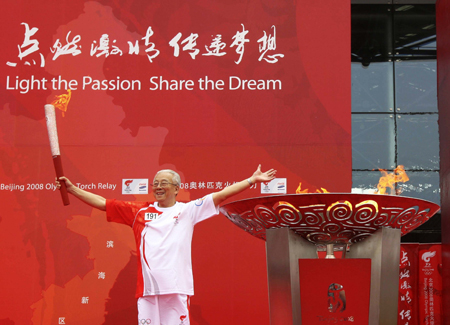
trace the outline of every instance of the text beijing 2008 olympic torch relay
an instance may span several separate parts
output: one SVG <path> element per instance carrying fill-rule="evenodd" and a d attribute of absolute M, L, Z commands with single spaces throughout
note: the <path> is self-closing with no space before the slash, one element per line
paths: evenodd
<path fill-rule="evenodd" d="M 48 103 L 45 107 L 45 115 L 48 133 L 50 144 L 51 152 L 53 159 L 54 166 L 57 178 L 64 176 L 61 159 L 60 152 L 57 130 L 56 124 L 55 107 Z M 64 205 L 69 205 L 70 203 L 67 191 L 65 182 L 61 182 L 61 186 L 60 191 L 62 199 Z"/>

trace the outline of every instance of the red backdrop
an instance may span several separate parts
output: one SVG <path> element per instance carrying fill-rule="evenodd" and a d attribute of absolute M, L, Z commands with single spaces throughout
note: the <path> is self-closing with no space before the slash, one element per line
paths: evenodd
<path fill-rule="evenodd" d="M 350 45 L 350 4 L 329 0 L 268 1 L 260 0 L 228 1 L 146 1 L 130 0 L 68 1 L 44 0 L 36 2 L 7 0 L 2 3 L 0 69 L 1 94 L 0 119 L 0 248 L 0 324 L 126 324 L 136 320 L 135 283 L 136 257 L 132 231 L 124 226 L 106 222 L 104 213 L 96 211 L 72 198 L 71 205 L 63 208 L 59 194 L 52 188 L 54 173 L 44 119 L 44 105 L 71 87 L 72 97 L 66 113 L 57 112 L 58 129 L 65 174 L 72 180 L 106 197 L 130 200 L 147 200 L 151 195 L 122 195 L 122 179 L 152 178 L 156 170 L 167 168 L 176 169 L 186 187 L 178 198 L 184 201 L 200 197 L 225 185 L 249 177 L 260 162 L 264 169 L 277 168 L 279 177 L 287 179 L 287 193 L 293 193 L 301 181 L 303 189 L 325 188 L 330 191 L 351 191 Z M 197 226 L 193 243 L 193 260 L 196 295 L 191 300 L 193 324 L 269 324 L 264 241 L 249 236 L 220 215 Z M 236 199 L 261 195 L 259 188 L 248 190 Z M 159 89 L 159 77 L 168 81 L 170 89 Z M 118 82 L 121 89 L 134 81 L 135 90 L 116 89 Z M 181 80 L 188 81 L 188 89 L 180 89 Z M 101 190 L 99 184 L 116 186 Z M 130 53 L 130 44 L 140 46 Z"/>

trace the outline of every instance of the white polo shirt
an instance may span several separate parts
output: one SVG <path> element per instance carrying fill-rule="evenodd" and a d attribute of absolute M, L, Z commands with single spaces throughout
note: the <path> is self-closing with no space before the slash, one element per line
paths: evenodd
<path fill-rule="evenodd" d="M 191 254 L 191 245 L 194 225 L 219 213 L 218 207 L 215 207 L 211 194 L 203 198 L 186 203 L 177 202 L 174 206 L 167 208 L 160 208 L 157 202 L 129 202 L 113 200 L 106 200 L 106 209 L 108 221 L 130 225 L 134 231 L 138 257 L 138 273 L 136 297 L 151 295 L 174 294 L 186 294 L 190 296 L 194 294 Z"/>

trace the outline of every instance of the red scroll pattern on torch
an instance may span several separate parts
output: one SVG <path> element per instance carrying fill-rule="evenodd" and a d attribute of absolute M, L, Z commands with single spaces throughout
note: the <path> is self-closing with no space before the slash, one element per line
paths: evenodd
<path fill-rule="evenodd" d="M 316 244 L 327 244 L 331 243 L 340 244 L 354 243 L 364 239 L 381 227 L 401 228 L 402 236 L 414 229 L 432 217 L 439 209 L 439 205 L 423 200 L 397 196 L 385 196 L 365 194 L 357 194 L 316 193 L 312 194 L 304 194 L 277 196 L 270 196 L 239 201 L 227 204 L 220 208 L 221 212 L 225 215 L 236 225 L 252 235 L 264 240 L 266 239 L 265 229 L 288 227 L 306 239 Z"/>

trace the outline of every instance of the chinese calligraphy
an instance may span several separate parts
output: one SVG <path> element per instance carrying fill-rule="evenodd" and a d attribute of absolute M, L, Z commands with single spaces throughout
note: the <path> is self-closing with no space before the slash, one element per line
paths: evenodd
<path fill-rule="evenodd" d="M 263 53 L 261 55 L 259 58 L 259 62 L 263 59 L 270 63 L 274 63 L 278 62 L 278 57 L 283 59 L 284 55 L 283 54 L 279 54 L 267 55 L 267 57 L 264 57 L 268 51 L 271 51 L 276 50 L 276 31 L 275 26 L 272 26 L 273 30 L 273 37 L 270 33 L 267 37 L 265 30 L 264 32 L 264 36 L 257 41 L 261 43 L 259 47 L 259 51 Z"/>
<path fill-rule="evenodd" d="M 45 67 L 45 62 L 44 55 L 39 52 L 39 42 L 35 37 L 39 29 L 36 27 L 31 27 L 24 21 L 25 32 L 22 44 L 18 46 L 18 58 L 25 65 L 36 65 L 40 58 L 40 67 Z M 65 55 L 69 55 L 76 56 L 82 54 L 81 35 L 71 36 L 72 30 L 66 33 L 65 45 L 58 37 L 49 51 L 53 54 L 52 60 L 54 61 Z M 197 48 L 197 43 L 200 38 L 199 33 L 190 33 L 190 35 L 182 39 L 183 35 L 179 31 L 168 43 L 173 49 L 173 57 L 180 57 L 180 51 L 186 51 L 194 61 L 200 53 L 200 49 Z M 273 32 L 268 34 L 264 30 L 262 37 L 258 39 L 260 55 L 258 61 L 264 61 L 272 64 L 277 62 L 285 55 L 281 53 L 273 53 L 276 49 L 276 28 L 273 24 L 272 28 Z M 93 40 L 91 44 L 89 53 L 91 57 L 102 57 L 106 58 L 111 55 L 117 55 L 122 56 L 124 52 L 119 46 L 114 38 L 111 42 L 109 34 L 105 33 L 100 36 L 99 40 Z M 244 58 L 245 48 L 246 44 L 252 42 L 248 37 L 250 31 L 242 24 L 242 31 L 237 31 L 232 38 L 232 42 L 229 48 L 235 48 L 235 53 L 239 56 L 234 62 L 239 65 Z M 218 57 L 222 57 L 228 54 L 225 50 L 227 44 L 222 39 L 222 34 L 216 34 L 209 45 L 204 45 L 205 51 L 201 56 Z M 151 64 L 161 53 L 154 42 L 149 41 L 155 33 L 150 25 L 146 31 L 145 37 L 140 38 L 146 48 L 145 52 Z M 133 42 L 128 41 L 128 55 L 138 55 L 140 51 L 139 39 Z M 17 62 L 9 62 L 8 60 L 7 65 L 13 67 L 17 67 Z"/>
<path fill-rule="evenodd" d="M 56 40 L 53 46 L 50 50 L 54 55 L 52 59 L 52 60 L 56 60 L 60 55 L 65 55 L 72 54 L 72 56 L 75 56 L 81 54 L 81 45 L 77 45 L 77 43 L 81 40 L 81 36 L 79 35 L 75 36 L 72 40 L 69 40 L 69 36 L 71 32 L 70 31 L 67 33 L 66 40 L 66 45 L 63 46 L 59 39 Z"/>
<path fill-rule="evenodd" d="M 39 49 L 39 41 L 32 38 L 38 31 L 37 27 L 30 28 L 27 23 L 22 23 L 25 27 L 24 41 L 23 41 L 22 45 L 18 45 L 19 52 L 18 56 L 21 62 L 25 57 L 29 56 L 33 53 L 37 52 Z M 45 60 L 43 54 L 39 53 L 41 61 L 40 67 L 45 67 Z M 6 65 L 14 67 L 17 66 L 17 63 L 7 61 Z M 30 61 L 24 61 L 24 65 L 31 65 Z M 36 61 L 32 58 L 33 65 L 36 65 Z"/>
<path fill-rule="evenodd" d="M 238 61 L 235 61 L 236 64 L 239 64 L 241 62 L 243 54 L 244 54 L 244 47 L 245 43 L 250 42 L 249 40 L 245 38 L 249 31 L 245 29 L 244 25 L 242 24 L 241 23 L 243 30 L 242 32 L 237 32 L 235 36 L 231 37 L 234 39 L 233 44 L 232 42 L 231 47 L 236 46 L 236 53 L 240 54 Z"/>

